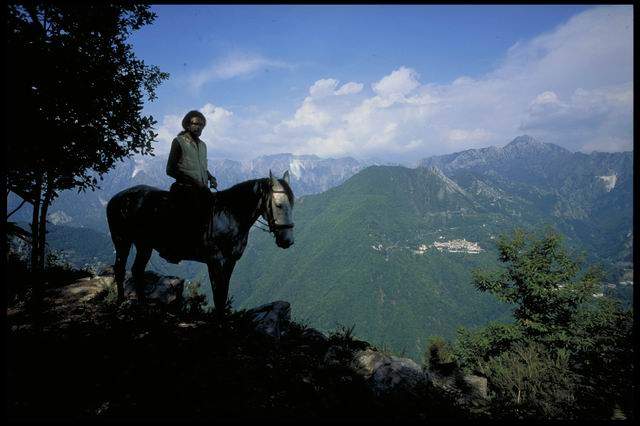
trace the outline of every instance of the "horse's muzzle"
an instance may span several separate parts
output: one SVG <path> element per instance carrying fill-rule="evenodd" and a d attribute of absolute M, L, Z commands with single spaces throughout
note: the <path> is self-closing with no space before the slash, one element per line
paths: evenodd
<path fill-rule="evenodd" d="M 292 240 L 282 239 L 277 238 L 276 240 L 276 244 L 281 248 L 285 249 L 290 247 L 290 246 L 294 244 L 294 243 Z"/>

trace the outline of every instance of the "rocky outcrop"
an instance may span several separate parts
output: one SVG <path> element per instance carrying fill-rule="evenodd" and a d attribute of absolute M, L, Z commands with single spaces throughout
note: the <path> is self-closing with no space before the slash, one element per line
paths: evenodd
<path fill-rule="evenodd" d="M 144 296 L 147 302 L 151 304 L 159 304 L 169 306 L 178 306 L 183 300 L 182 295 L 184 288 L 184 284 L 185 280 L 181 278 L 173 276 L 164 276 L 152 271 L 146 271 L 143 276 L 144 286 Z M 132 277 L 127 277 L 124 283 L 124 293 L 125 299 L 132 300 L 137 299 L 138 295 L 136 288 L 136 284 Z"/>
<path fill-rule="evenodd" d="M 418 384 L 429 380 L 429 375 L 422 371 L 421 367 L 411 359 L 382 354 L 382 353 L 369 348 L 355 353 L 351 365 L 354 370 L 365 378 L 376 395 L 382 396 L 393 392 L 412 393 Z"/>
<path fill-rule="evenodd" d="M 290 303 L 283 301 L 276 301 L 248 310 L 247 313 L 251 314 L 256 322 L 256 329 L 260 332 L 275 338 L 279 338 L 285 334 L 288 328 L 290 321 Z"/>
<path fill-rule="evenodd" d="M 472 405 L 475 401 L 487 399 L 487 380 L 483 377 L 472 375 L 462 375 L 458 372 L 438 373 L 427 371 L 411 359 L 385 354 L 370 347 L 363 349 L 356 349 L 337 343 L 329 344 L 330 340 L 322 333 L 312 328 L 307 328 L 302 335 L 314 343 L 328 344 L 323 359 L 323 367 L 332 369 L 348 368 L 363 378 L 373 393 L 379 397 L 399 397 L 418 398 L 425 387 L 430 387 L 455 400 L 461 405 Z M 275 301 L 246 311 L 256 320 L 256 329 L 264 334 L 278 339 L 286 335 L 290 322 L 290 303 L 283 301 Z M 367 346 L 366 342 L 360 342 Z"/>

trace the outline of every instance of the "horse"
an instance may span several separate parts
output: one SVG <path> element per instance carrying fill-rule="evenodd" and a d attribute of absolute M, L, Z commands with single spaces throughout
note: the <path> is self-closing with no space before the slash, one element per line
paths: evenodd
<path fill-rule="evenodd" d="M 177 225 L 170 192 L 146 185 L 140 185 L 128 188 L 114 195 L 106 206 L 108 223 L 116 254 L 114 272 L 119 303 L 124 300 L 124 281 L 126 264 L 132 243 L 136 248 L 136 255 L 132 269 L 132 276 L 136 285 L 139 300 L 144 299 L 143 280 L 144 271 L 154 248 L 164 258 L 176 264 L 183 259 L 206 263 L 213 294 L 215 311 L 221 316 L 227 302 L 230 277 L 237 262 L 241 257 L 246 247 L 250 229 L 260 216 L 265 221 L 278 247 L 285 249 L 294 244 L 293 229 L 293 214 L 294 196 L 289 183 L 289 172 L 285 171 L 282 179 L 276 179 L 270 171 L 268 178 L 255 179 L 242 182 L 228 189 L 214 193 L 207 191 L 211 207 L 207 208 L 207 220 L 197 241 L 189 241 L 186 247 L 178 247 L 179 253 L 172 259 L 163 254 L 174 243 L 166 231 Z"/>

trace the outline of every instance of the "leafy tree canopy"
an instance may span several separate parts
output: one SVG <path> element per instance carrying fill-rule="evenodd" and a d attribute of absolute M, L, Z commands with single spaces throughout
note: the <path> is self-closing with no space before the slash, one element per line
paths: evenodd
<path fill-rule="evenodd" d="M 601 279 L 601 270 L 596 267 L 590 267 L 584 274 L 580 274 L 581 268 L 580 261 L 573 260 L 562 244 L 562 236 L 550 228 L 542 238 L 537 239 L 521 230 L 515 231 L 512 237 L 501 236 L 498 241 L 499 259 L 508 265 L 501 271 L 473 271 L 474 286 L 482 291 L 490 292 L 505 302 L 515 303 L 514 317 L 523 330 L 525 335 L 563 339 L 564 331 L 581 305 L 590 299 Z"/>
<path fill-rule="evenodd" d="M 127 40 L 131 32 L 151 23 L 156 18 L 148 6 L 125 3 L 29 3 L 8 5 L 7 21 L 8 89 L 10 136 L 7 145 L 9 157 L 8 172 L 9 188 L 21 195 L 33 194 L 33 181 L 46 175 L 44 181 L 56 190 L 76 187 L 83 189 L 96 187 L 95 174 L 101 175 L 108 171 L 116 161 L 136 153 L 152 153 L 154 117 L 141 115 L 145 94 L 149 100 L 155 99 L 155 89 L 168 75 L 136 58 Z"/>

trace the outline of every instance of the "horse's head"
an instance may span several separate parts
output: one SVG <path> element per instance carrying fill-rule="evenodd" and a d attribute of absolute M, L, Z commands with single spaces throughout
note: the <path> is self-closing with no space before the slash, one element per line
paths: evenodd
<path fill-rule="evenodd" d="M 294 196 L 289 184 L 289 171 L 285 172 L 282 179 L 276 179 L 271 172 L 268 181 L 269 189 L 265 208 L 262 214 L 263 219 L 265 219 L 269 226 L 269 231 L 273 233 L 275 237 L 277 245 L 282 248 L 288 248 L 294 243 L 293 230 L 294 225 L 293 220 L 293 214 Z"/>

